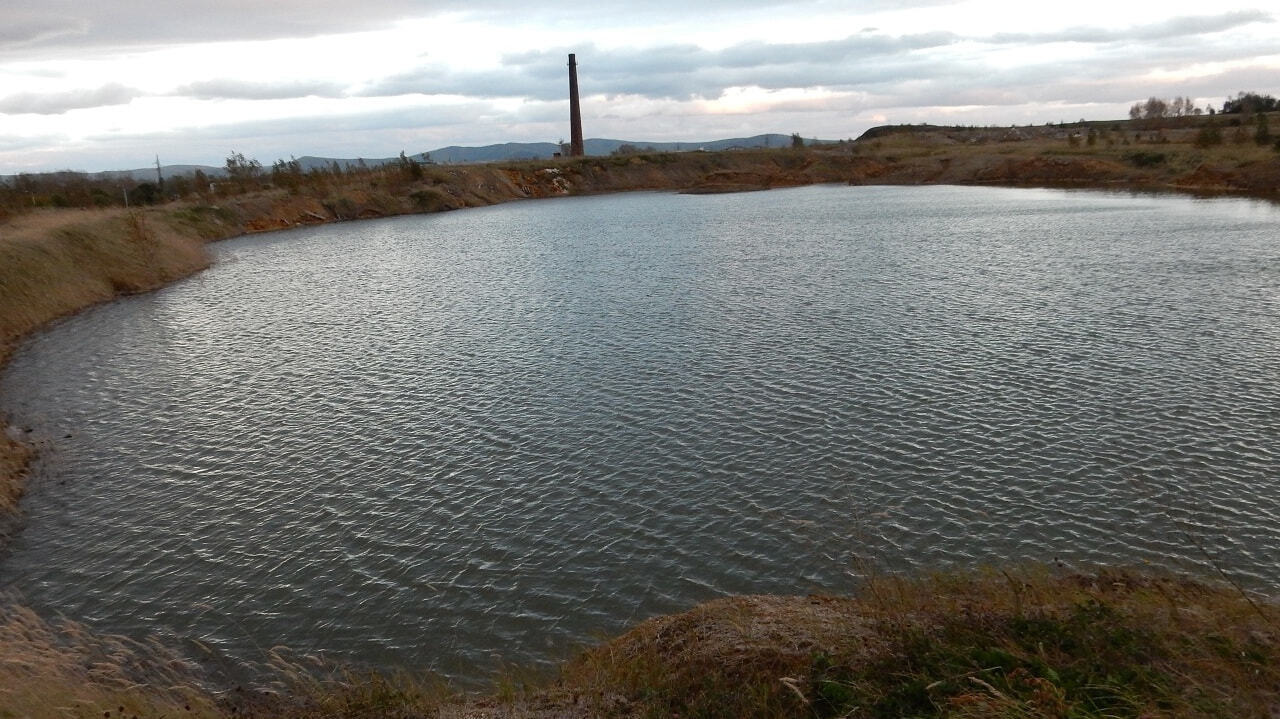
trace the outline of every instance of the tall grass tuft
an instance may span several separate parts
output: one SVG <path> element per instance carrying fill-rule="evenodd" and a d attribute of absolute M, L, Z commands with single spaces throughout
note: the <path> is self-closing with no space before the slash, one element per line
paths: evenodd
<path fill-rule="evenodd" d="M 1280 708 L 1280 606 L 1241 594 L 1236 588 L 1110 569 L 1093 574 L 1055 574 L 1043 569 L 1016 573 L 956 574 L 917 580 L 874 579 L 858 597 L 741 597 L 716 601 L 680 615 L 649 620 L 620 638 L 584 653 L 565 667 L 564 682 L 586 692 L 623 694 L 628 712 L 646 716 L 753 717 L 1082 717 L 1273 717 Z"/>
<path fill-rule="evenodd" d="M 0 602 L 0 717 L 21 717 L 29 719 L 62 719 L 66 717 L 109 717 L 121 719 L 158 716 L 203 718 L 222 716 L 213 696 L 200 685 L 195 668 L 155 642 L 139 642 L 121 637 L 95 635 L 73 621 L 49 622 L 9 600 Z"/>

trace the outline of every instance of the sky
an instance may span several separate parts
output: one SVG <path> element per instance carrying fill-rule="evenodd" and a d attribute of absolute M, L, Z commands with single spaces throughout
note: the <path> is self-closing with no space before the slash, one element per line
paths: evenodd
<path fill-rule="evenodd" d="M 290 156 L 387 157 L 452 145 L 561 141 L 568 133 L 567 53 L 577 53 L 585 136 L 636 141 L 701 141 L 774 132 L 830 139 L 854 137 L 875 124 L 908 123 L 1001 125 L 1126 118 L 1131 104 L 1149 97 L 1192 97 L 1202 108 L 1243 90 L 1280 95 L 1280 11 L 1271 0 L 1048 3 L 932 0 L 627 2 L 580 0 L 438 2 L 429 0 L 0 0 L 0 174 L 68 169 L 90 171 L 144 167 L 153 163 L 222 165 L 233 150 L 267 164 Z"/>

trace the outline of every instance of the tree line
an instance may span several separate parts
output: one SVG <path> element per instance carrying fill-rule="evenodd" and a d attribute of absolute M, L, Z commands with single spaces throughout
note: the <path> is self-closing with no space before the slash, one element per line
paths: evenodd
<path fill-rule="evenodd" d="M 1144 119 L 1148 120 L 1217 114 L 1212 105 L 1201 108 L 1196 105 L 1193 99 L 1180 96 L 1169 100 L 1151 96 L 1146 101 L 1133 104 L 1128 112 L 1131 120 Z M 1221 114 L 1238 114 L 1249 115 L 1262 112 L 1272 112 L 1280 109 L 1280 105 L 1275 97 L 1254 92 L 1239 91 L 1236 96 L 1226 98 L 1221 109 Z"/>
<path fill-rule="evenodd" d="M 257 160 L 233 150 L 226 159 L 221 173 L 209 173 L 199 169 L 191 173 L 142 181 L 124 174 L 92 174 L 67 170 L 47 173 L 22 173 L 0 182 L 0 217 L 40 207 L 73 208 L 114 207 L 148 205 L 194 197 L 208 198 L 231 195 L 274 187 L 296 192 L 305 186 L 318 187 L 345 179 L 376 176 L 389 182 L 415 182 L 423 179 L 430 160 L 425 154 L 422 160 L 407 156 L 405 152 L 389 164 L 369 166 L 362 160 L 344 166 L 336 161 L 306 170 L 296 158 L 276 160 L 269 168 Z"/>

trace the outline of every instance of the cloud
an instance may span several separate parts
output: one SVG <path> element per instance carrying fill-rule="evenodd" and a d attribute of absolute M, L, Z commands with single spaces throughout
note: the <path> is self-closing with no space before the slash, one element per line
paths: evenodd
<path fill-rule="evenodd" d="M 478 98 L 525 97 L 552 98 L 567 93 L 567 78 L 563 83 L 566 89 L 558 95 L 551 87 L 557 83 L 539 73 L 538 67 L 514 67 L 488 71 L 461 71 L 451 70 L 442 65 L 433 64 L 422 66 L 375 81 L 354 93 L 359 96 L 374 97 L 416 94 L 433 95 L 455 95 Z"/>
<path fill-rule="evenodd" d="M 87 3 L 82 0 L 42 0 L 38 3 L 18 1 L 26 7 L 6 7 L 4 28 L 0 30 L 0 54 L 37 47 L 56 54 L 69 49 L 171 45 L 192 43 L 300 38 L 382 29 L 402 20 L 431 18 L 448 12 L 477 21 L 510 26 L 514 18 L 526 17 L 525 25 L 547 27 L 574 27 L 589 37 L 592 29 L 680 21 L 691 25 L 713 23 L 728 17 L 802 16 L 831 10 L 827 0 L 709 0 L 692 5 L 685 0 L 656 0 L 640 4 L 625 0 L 599 0 L 587 4 L 576 0 L 543 0 L 534 8 L 522 0 L 486 0 L 462 6 L 443 0 L 362 0 L 356 8 L 349 0 L 224 0 L 116 0 L 112 2 Z M 953 4 L 955 0 L 858 0 L 838 5 L 851 16 L 869 13 Z"/>
<path fill-rule="evenodd" d="M 1172 18 L 1160 22 L 1117 29 L 1081 26 L 1047 33 L 998 33 L 987 38 L 987 42 L 999 44 L 1035 44 L 1052 42 L 1109 43 L 1129 41 L 1155 41 L 1216 33 L 1255 23 L 1273 23 L 1272 14 L 1257 10 L 1241 10 L 1207 16 L 1187 16 Z"/>
<path fill-rule="evenodd" d="M 488 98 L 521 97 L 542 100 L 563 99 L 567 93 L 567 55 L 571 49 L 577 54 L 583 94 L 638 95 L 653 98 L 680 99 L 719 97 L 726 88 L 751 85 L 774 89 L 793 87 L 838 86 L 916 77 L 923 66 L 935 73 L 945 70 L 943 63 L 911 55 L 917 51 L 946 46 L 961 40 L 952 33 L 940 32 L 897 36 L 861 33 L 841 40 L 811 43 L 777 43 L 747 42 L 712 51 L 688 43 L 649 48 L 602 49 L 593 45 L 530 51 L 503 55 L 501 69 L 482 71 L 453 71 L 440 64 L 426 65 L 373 82 L 356 93 L 365 97 L 408 94 L 453 95 Z"/>
<path fill-rule="evenodd" d="M 70 17 L 43 15 L 24 17 L 20 13 L 0 26 L 0 48 L 19 48 L 59 40 L 73 40 L 83 37 L 87 32 L 87 25 L 85 21 Z"/>
<path fill-rule="evenodd" d="M 1021 13 L 1000 14 L 994 3 L 947 0 L 709 0 L 703 3 L 544 0 L 534 8 L 517 0 L 478 0 L 464 8 L 439 0 L 368 0 L 354 13 L 349 0 L 222 0 L 121 0 L 97 4 L 74 0 L 11 0 L 0 34 L 0 70 L 25 92 L 0 98 L 0 132 L 29 137 L 54 132 L 64 145 L 47 151 L 77 157 L 131 142 L 146 156 L 153 141 L 164 155 L 187 156 L 186 143 L 223 157 L 231 146 L 265 159 L 292 154 L 385 154 L 449 144 L 554 138 L 566 132 L 567 52 L 576 52 L 590 135 L 659 140 L 777 131 L 844 136 L 859 132 L 859 117 L 887 116 L 890 122 L 963 116 L 978 122 L 1023 121 L 1043 108 L 1042 121 L 1088 117 L 1102 120 L 1148 94 L 1220 99 L 1241 89 L 1275 92 L 1273 13 L 1230 0 L 1196 15 L 1168 12 L 1129 24 L 1111 21 L 1113 16 L 1144 17 L 1139 13 L 1081 10 L 1086 25 L 1028 32 Z M 319 39 L 232 47 L 211 42 L 305 37 Z M 138 84 L 144 91 L 118 83 L 73 91 L 65 88 L 112 79 Z M 341 38 L 346 33 L 387 28 L 408 21 L 388 33 Z M 940 12 L 900 10 L 952 4 Z M 316 59 L 341 58 L 330 68 Z M 103 112 L 70 112 L 111 105 Z"/>
<path fill-rule="evenodd" d="M 264 100 L 289 99 L 307 97 L 317 97 L 334 98 L 343 96 L 344 88 L 338 84 L 320 81 L 263 82 L 234 79 L 215 79 L 195 82 L 176 88 L 172 94 L 200 99 L 231 99 Z"/>
<path fill-rule="evenodd" d="M 304 37 L 385 27 L 400 18 L 429 14 L 447 6 L 442 2 L 420 2 L 413 0 L 362 0 L 357 11 L 348 0 L 274 0 L 268 3 L 246 0 L 211 3 L 206 0 L 118 0 L 111 2 L 86 3 L 81 0 L 44 0 L 17 8 L 6 8 L 6 30 L 0 32 L 0 51 L 36 46 L 55 48 L 72 46 L 76 48 L 171 45 L 178 43 Z"/>
<path fill-rule="evenodd" d="M 53 93 L 22 93 L 0 98 L 0 114 L 25 114 L 58 115 L 72 110 L 126 104 L 143 95 L 141 91 L 116 83 L 111 83 L 95 89 L 87 89 Z"/>

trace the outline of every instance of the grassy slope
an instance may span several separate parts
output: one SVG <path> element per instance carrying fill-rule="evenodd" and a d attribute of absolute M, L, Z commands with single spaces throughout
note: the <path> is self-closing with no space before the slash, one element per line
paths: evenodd
<path fill-rule="evenodd" d="M 623 637 L 587 652 L 565 669 L 569 684 L 621 693 L 628 705 L 647 715 L 731 716 L 1166 717 L 1224 717 L 1273 716 L 1280 703 L 1280 607 L 1250 599 L 1237 590 L 1180 579 L 1114 571 L 1090 575 L 1032 571 L 940 576 L 920 581 L 879 580 L 855 597 L 737 597 L 713 602 L 681 615 L 651 619 Z"/>
<path fill-rule="evenodd" d="M 155 646 L 95 636 L 70 623 L 54 628 L 28 612 L 10 610 L 0 629 L 0 717 L 121 716 L 284 717 L 702 717 L 1081 717 L 1274 717 L 1280 708 L 1280 607 L 1229 586 L 1116 570 L 1088 574 L 1029 567 L 1024 570 L 871 581 L 854 597 L 745 596 L 712 601 L 681 614 L 649 619 L 618 638 L 588 649 L 564 664 L 556 678 L 524 682 L 500 680 L 489 697 L 459 697 L 437 683 L 403 677 L 331 673 L 321 678 L 303 666 L 275 659 L 275 694 L 215 693 L 200 685 L 196 671 Z"/>

